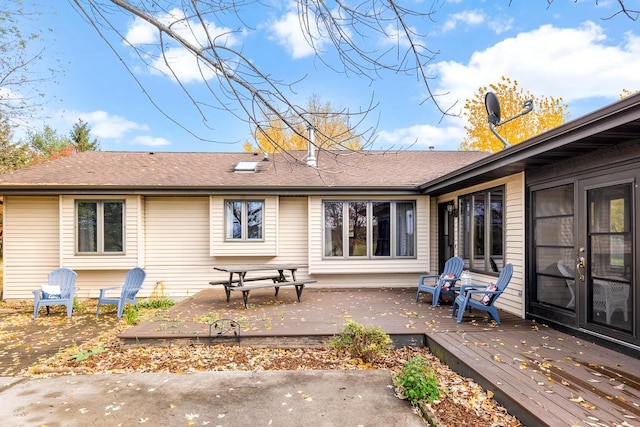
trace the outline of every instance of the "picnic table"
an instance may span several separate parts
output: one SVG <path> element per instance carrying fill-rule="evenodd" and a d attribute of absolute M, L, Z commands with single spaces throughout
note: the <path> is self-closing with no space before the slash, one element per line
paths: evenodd
<path fill-rule="evenodd" d="M 248 300 L 251 290 L 260 288 L 275 287 L 275 296 L 277 297 L 280 287 L 287 286 L 295 286 L 298 302 L 300 302 L 303 289 L 306 284 L 315 283 L 317 281 L 308 279 L 302 280 L 296 280 L 296 271 L 301 268 L 306 268 L 306 265 L 298 264 L 250 264 L 246 265 L 214 266 L 215 270 L 229 273 L 229 280 L 219 280 L 208 282 L 212 285 L 224 285 L 227 302 L 230 302 L 230 295 L 232 291 L 242 291 L 245 308 L 248 308 Z M 258 272 L 272 272 L 272 273 L 255 276 L 247 274 Z M 288 272 L 290 277 L 285 273 Z"/>

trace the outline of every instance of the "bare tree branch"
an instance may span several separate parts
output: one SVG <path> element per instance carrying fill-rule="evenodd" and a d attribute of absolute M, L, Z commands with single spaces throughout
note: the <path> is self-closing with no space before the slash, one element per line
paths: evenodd
<path fill-rule="evenodd" d="M 633 21 L 637 21 L 640 16 L 640 9 L 629 9 L 625 4 L 625 0 L 616 0 L 619 6 L 619 10 L 608 16 L 601 18 L 604 20 L 609 20 L 619 15 L 624 15 L 628 18 Z M 547 0 L 548 7 L 549 9 L 555 0 Z M 600 0 L 594 0 L 596 5 L 600 5 Z M 512 5 L 513 0 L 509 0 L 509 5 Z M 578 2 L 578 0 L 574 0 L 574 4 Z"/>
<path fill-rule="evenodd" d="M 30 32 L 26 29 L 36 22 L 42 13 L 37 11 L 35 1 L 28 12 L 23 6 L 22 2 L 4 1 L 0 10 L 0 117 L 15 126 L 19 123 L 27 124 L 37 108 L 45 104 L 45 95 L 42 91 L 43 85 L 61 71 L 52 68 L 45 72 L 36 72 L 36 63 L 43 58 L 46 50 L 44 46 L 45 40 L 43 36 L 44 30 L 40 29 Z"/>
<path fill-rule="evenodd" d="M 279 119 L 289 131 L 303 138 L 301 131 L 314 123 L 311 113 L 296 103 L 296 86 L 305 76 L 293 81 L 286 81 L 252 60 L 244 51 L 243 38 L 263 24 L 254 22 L 257 7 L 262 12 L 280 14 L 277 2 L 257 0 L 73 0 L 78 9 L 110 46 L 156 108 L 188 132 L 195 133 L 171 117 L 145 88 L 142 79 L 134 70 L 137 66 L 128 63 L 132 51 L 151 73 L 161 73 L 173 79 L 199 114 L 206 127 L 213 128 L 209 115 L 211 111 L 225 110 L 258 132 L 265 131 L 274 117 Z M 317 58 L 323 65 L 342 75 L 375 81 L 389 74 L 414 75 L 425 93 L 422 103 L 429 103 L 445 118 L 454 106 L 441 106 L 439 95 L 431 89 L 437 76 L 429 75 L 429 65 L 437 59 L 439 52 L 429 47 L 427 35 L 419 32 L 418 28 L 424 28 L 424 21 L 431 19 L 445 0 L 431 0 L 430 6 L 421 4 L 414 9 L 404 6 L 397 0 L 292 0 L 301 32 Z M 363 147 L 373 142 L 375 129 L 364 124 L 378 105 L 373 97 L 369 104 L 358 111 L 343 110 L 353 127 L 349 132 L 360 140 Z M 128 32 L 119 28 L 123 16 L 131 22 L 148 24 L 155 32 L 153 41 L 134 40 Z M 189 69 L 198 75 L 185 75 L 185 70 L 176 66 L 177 55 L 186 56 L 194 63 Z M 617 0 L 620 10 L 614 15 L 623 14 L 635 21 L 639 12 L 626 7 L 623 0 Z M 205 97 L 193 90 L 190 84 L 195 77 L 206 90 Z M 209 137 L 193 135 L 205 141 L 214 141 Z M 127 52 L 122 51 L 122 42 L 129 47 Z M 112 41 L 113 34 L 118 37 L 117 43 Z M 270 141 L 277 148 L 279 141 Z M 554 0 L 547 0 L 549 8 Z M 356 125 L 367 129 L 356 129 Z"/>
<path fill-rule="evenodd" d="M 107 31 L 118 36 L 152 72 L 162 72 L 174 79 L 207 125 L 208 111 L 215 109 L 225 110 L 258 130 L 268 125 L 264 117 L 279 117 L 293 133 L 299 133 L 300 123 L 305 124 L 304 129 L 313 123 L 310 113 L 294 101 L 297 95 L 294 88 L 299 81 L 284 81 L 254 64 L 235 43 L 234 39 L 253 28 L 246 16 L 253 6 L 270 7 L 257 0 L 179 0 L 134 1 L 124 0 L 73 0 L 77 8 L 110 46 L 155 106 L 168 116 L 154 100 L 113 41 L 109 41 Z M 296 0 L 297 12 L 301 30 L 319 60 L 338 73 L 375 80 L 383 73 L 412 74 L 421 82 L 426 94 L 425 101 L 430 101 L 442 115 L 448 114 L 448 109 L 442 108 L 430 86 L 434 77 L 428 75 L 427 66 L 438 55 L 423 44 L 425 36 L 415 30 L 410 21 L 418 21 L 430 18 L 441 0 L 433 0 L 432 7 L 425 12 L 419 12 L 402 7 L 393 0 L 376 0 L 360 2 L 354 6 L 341 1 L 309 0 Z M 116 25 L 116 12 L 142 20 L 157 30 L 157 41 L 144 46 L 129 39 Z M 177 48 L 190 55 L 199 73 L 199 80 L 207 87 L 209 98 L 196 97 L 179 69 L 175 69 L 174 56 Z M 361 140 L 364 146 L 373 141 L 374 129 L 370 127 L 356 131 L 355 126 L 363 126 L 366 118 L 378 105 L 373 98 L 368 105 L 356 112 L 345 110 L 341 113 L 353 117 L 349 122 L 355 127 L 349 131 Z M 388 48 L 377 50 L 362 41 L 375 39 L 386 40 Z M 202 140 L 212 140 L 198 136 Z"/>

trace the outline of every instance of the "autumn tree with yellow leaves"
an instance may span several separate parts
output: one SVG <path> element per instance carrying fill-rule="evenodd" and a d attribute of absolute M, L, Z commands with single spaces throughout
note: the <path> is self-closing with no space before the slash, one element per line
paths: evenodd
<path fill-rule="evenodd" d="M 466 101 L 463 114 L 468 121 L 468 125 L 464 127 L 467 132 L 465 137 L 459 148 L 461 150 L 471 150 L 497 152 L 504 148 L 503 144 L 492 132 L 489 126 L 487 113 L 485 105 L 485 96 L 487 92 L 493 92 L 498 98 L 501 108 L 501 120 L 503 121 L 514 116 L 522 111 L 525 101 L 532 100 L 534 105 L 533 111 L 503 125 L 496 127 L 496 131 L 511 145 L 517 144 L 533 136 L 556 127 L 565 122 L 569 115 L 568 110 L 568 105 L 564 104 L 562 98 L 544 97 L 536 97 L 530 93 L 518 87 L 517 81 L 503 77 L 498 84 L 492 84 L 488 87 L 480 87 L 472 99 Z"/>
<path fill-rule="evenodd" d="M 305 110 L 300 116 L 304 120 L 299 120 L 274 114 L 264 119 L 267 125 L 256 126 L 254 131 L 255 145 L 247 140 L 244 145 L 244 150 L 248 152 L 259 151 L 269 153 L 292 150 L 306 150 L 308 146 L 309 131 L 307 127 L 312 126 L 314 130 L 314 145 L 321 150 L 361 150 L 360 136 L 353 133 L 354 128 L 350 123 L 350 114 L 346 111 L 336 111 L 330 102 L 322 102 L 316 94 L 309 99 Z"/>
<path fill-rule="evenodd" d="M 639 90 L 634 91 L 627 89 L 622 89 L 622 93 L 620 95 L 620 99 L 623 99 L 631 96 L 636 94 L 640 92 Z"/>

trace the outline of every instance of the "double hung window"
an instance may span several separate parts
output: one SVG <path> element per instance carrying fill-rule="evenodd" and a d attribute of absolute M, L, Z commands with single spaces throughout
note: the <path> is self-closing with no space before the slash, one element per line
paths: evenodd
<path fill-rule="evenodd" d="M 225 200 L 225 234 L 226 240 L 253 241 L 264 239 L 264 229 L 263 225 L 264 207 L 264 200 Z"/>
<path fill-rule="evenodd" d="M 103 254 L 124 253 L 124 221 L 125 203 L 121 200 L 76 200 L 76 253 L 99 254 Z"/>
<path fill-rule="evenodd" d="M 367 258 L 388 257 L 392 258 L 409 257 L 415 257 L 415 201 L 324 201 L 323 205 L 324 237 L 323 235 L 324 246 L 323 253 L 325 257 L 358 258 Z"/>

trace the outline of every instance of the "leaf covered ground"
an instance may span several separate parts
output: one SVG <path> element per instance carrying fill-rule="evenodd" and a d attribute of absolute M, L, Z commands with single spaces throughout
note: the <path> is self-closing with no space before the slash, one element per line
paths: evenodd
<path fill-rule="evenodd" d="M 99 319 L 94 315 L 95 308 L 90 301 L 83 307 L 77 307 L 71 320 L 65 317 L 62 308 L 54 307 L 50 316 L 43 314 L 35 321 L 32 317 L 32 303 L 0 303 L 0 340 L 4 344 L 0 354 L 0 375 L 42 377 L 58 375 L 165 372 L 180 373 L 210 371 L 308 370 L 388 369 L 393 373 L 400 372 L 407 360 L 419 354 L 429 361 L 436 374 L 442 394 L 441 398 L 427 407 L 436 417 L 440 426 L 519 426 L 520 422 L 494 401 L 492 396 L 470 379 L 461 377 L 444 365 L 425 348 L 406 347 L 391 350 L 377 362 L 367 363 L 339 354 L 333 348 L 277 349 L 258 348 L 236 345 L 176 344 L 165 346 L 123 346 L 116 335 L 130 326 L 123 320 L 117 320 L 113 313 L 106 311 Z M 142 310 L 142 321 L 154 315 L 155 310 Z"/>

